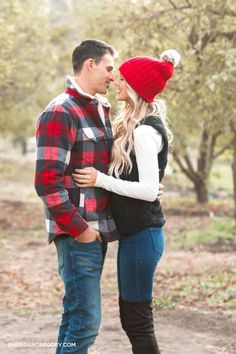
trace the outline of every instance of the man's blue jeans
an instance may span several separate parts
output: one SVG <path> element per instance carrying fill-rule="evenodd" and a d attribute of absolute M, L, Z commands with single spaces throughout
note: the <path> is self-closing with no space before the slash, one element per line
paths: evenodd
<path fill-rule="evenodd" d="M 101 308 L 100 281 L 106 250 L 106 244 L 101 244 L 97 241 L 89 243 L 81 243 L 67 236 L 58 236 L 55 240 L 58 256 L 58 268 L 59 274 L 64 283 L 65 293 L 63 300 L 64 311 L 62 315 L 62 319 L 58 339 L 58 345 L 56 354 L 72 353 L 77 354 L 87 354 L 89 348 L 94 342 L 98 334 L 101 318 Z"/>

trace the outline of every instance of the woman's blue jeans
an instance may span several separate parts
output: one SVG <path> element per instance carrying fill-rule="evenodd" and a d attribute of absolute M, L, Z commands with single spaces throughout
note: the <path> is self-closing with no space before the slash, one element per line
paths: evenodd
<path fill-rule="evenodd" d="M 58 255 L 58 268 L 59 274 L 64 283 L 65 291 L 65 295 L 63 299 L 63 305 L 64 309 L 60 326 L 58 340 L 58 344 L 56 354 L 72 353 L 77 354 L 87 354 L 89 348 L 94 342 L 98 334 L 101 318 L 100 280 L 106 251 L 106 244 L 102 244 L 97 241 L 89 243 L 81 243 L 67 236 L 60 236 L 55 239 L 55 243 Z"/>
<path fill-rule="evenodd" d="M 162 228 L 151 227 L 142 230 L 132 235 L 123 238 L 119 241 L 118 258 L 118 275 L 119 295 L 122 300 L 127 301 L 151 301 L 152 299 L 153 282 L 155 270 L 164 250 L 164 233 Z"/>

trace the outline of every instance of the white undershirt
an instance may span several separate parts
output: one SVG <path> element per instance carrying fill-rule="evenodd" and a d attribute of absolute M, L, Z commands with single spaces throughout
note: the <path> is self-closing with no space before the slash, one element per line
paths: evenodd
<path fill-rule="evenodd" d="M 139 176 L 139 182 L 134 182 L 118 179 L 100 172 L 98 173 L 95 185 L 97 187 L 101 187 L 107 190 L 115 193 L 121 195 L 133 198 L 153 202 L 157 197 L 159 186 L 159 168 L 157 155 L 162 149 L 163 145 L 162 136 L 157 130 L 150 126 L 146 125 L 141 125 L 134 130 L 134 152 L 135 152 Z"/>
<path fill-rule="evenodd" d="M 100 95 L 100 94 L 91 95 L 83 90 L 80 86 L 76 81 L 74 77 L 70 76 L 68 76 L 68 79 L 75 89 L 84 96 L 88 97 L 92 99 L 96 99 L 98 102 L 98 111 L 99 115 L 102 120 L 103 124 L 105 124 L 105 117 L 104 113 L 103 106 L 108 107 L 110 107 L 110 105 L 106 98 L 105 97 Z"/>

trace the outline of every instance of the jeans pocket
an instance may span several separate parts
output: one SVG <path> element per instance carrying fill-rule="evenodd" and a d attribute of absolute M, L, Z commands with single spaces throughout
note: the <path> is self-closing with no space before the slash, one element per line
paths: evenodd
<path fill-rule="evenodd" d="M 162 228 L 151 228 L 150 230 L 153 246 L 154 249 L 161 257 L 164 251 L 164 233 Z"/>
<path fill-rule="evenodd" d="M 84 247 L 94 245 L 99 244 L 99 242 L 96 238 L 96 240 L 88 242 L 82 242 L 78 240 L 73 240 L 75 241 L 75 245 L 76 244 L 79 245 L 77 244 L 84 246 Z"/>

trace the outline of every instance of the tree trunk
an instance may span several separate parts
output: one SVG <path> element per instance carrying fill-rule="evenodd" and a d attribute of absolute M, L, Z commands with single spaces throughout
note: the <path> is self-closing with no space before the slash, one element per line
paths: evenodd
<path fill-rule="evenodd" d="M 178 154 L 176 151 L 173 154 L 174 159 L 177 163 L 181 169 L 184 174 L 190 179 L 194 186 L 194 189 L 196 193 L 196 199 L 198 203 L 204 204 L 208 204 L 208 182 L 211 169 L 213 161 L 213 155 L 212 151 L 214 150 L 215 142 L 216 142 L 213 138 L 214 135 L 209 133 L 207 129 L 203 129 L 199 146 L 199 156 L 197 162 L 197 168 L 195 168 L 189 154 L 186 151 L 182 158 Z"/>
<path fill-rule="evenodd" d="M 201 179 L 200 179 L 194 183 L 195 193 L 196 191 L 197 201 L 198 203 L 207 204 L 208 202 L 208 190 L 207 181 L 205 181 Z"/>
<path fill-rule="evenodd" d="M 22 155 L 26 155 L 27 153 L 27 140 L 26 139 L 22 139 L 20 142 Z"/>
<path fill-rule="evenodd" d="M 234 201 L 234 219 L 236 224 L 236 130 L 234 130 L 233 148 L 233 160 L 232 165 L 233 181 L 233 185 Z"/>

